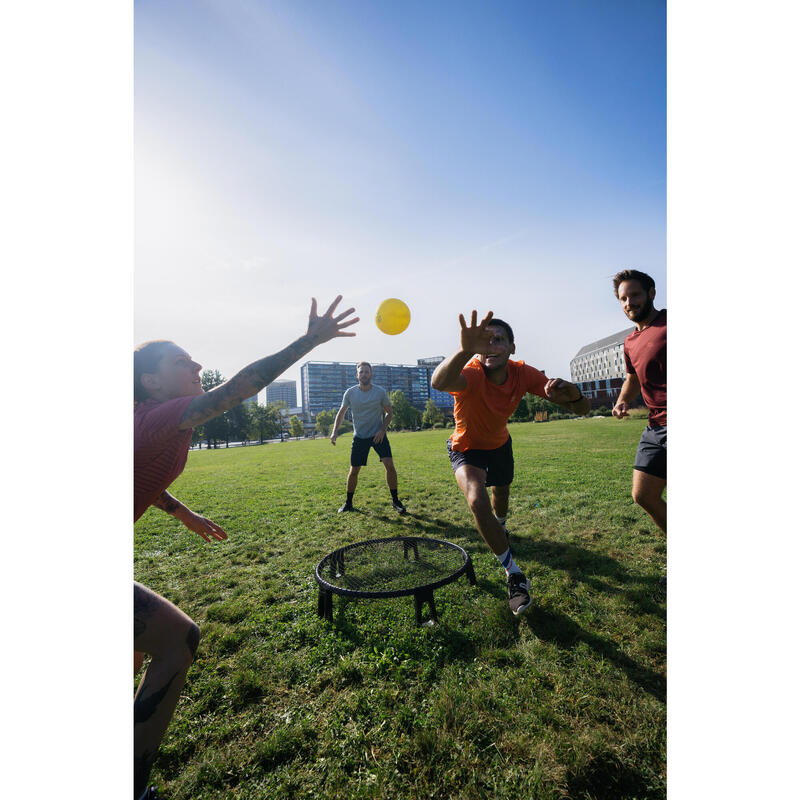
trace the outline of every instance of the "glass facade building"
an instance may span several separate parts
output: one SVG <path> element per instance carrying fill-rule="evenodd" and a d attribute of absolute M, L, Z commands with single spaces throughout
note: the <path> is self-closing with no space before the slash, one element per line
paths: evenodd
<path fill-rule="evenodd" d="M 372 364 L 373 372 L 372 382 L 384 388 L 390 393 L 396 390 L 402 391 L 409 403 L 423 411 L 427 401 L 430 397 L 436 406 L 447 414 L 452 415 L 453 398 L 450 394 L 432 389 L 430 379 L 436 365 L 442 361 L 443 357 L 419 359 L 417 365 Z M 301 367 L 301 390 L 303 411 L 314 415 L 323 410 L 338 410 L 345 390 L 357 383 L 356 362 L 306 362 Z"/>

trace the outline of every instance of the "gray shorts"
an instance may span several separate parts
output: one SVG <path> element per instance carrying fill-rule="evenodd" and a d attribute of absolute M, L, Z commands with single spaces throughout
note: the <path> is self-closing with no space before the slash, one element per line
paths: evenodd
<path fill-rule="evenodd" d="M 667 476 L 667 426 L 646 426 L 641 438 L 635 458 L 634 468 L 641 471 L 666 480 Z"/>

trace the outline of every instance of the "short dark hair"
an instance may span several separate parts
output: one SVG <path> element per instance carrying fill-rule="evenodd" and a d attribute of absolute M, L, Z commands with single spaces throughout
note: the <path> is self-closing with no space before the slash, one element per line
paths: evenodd
<path fill-rule="evenodd" d="M 514 342 L 514 336 L 513 331 L 511 327 L 508 323 L 501 319 L 494 317 L 488 323 L 487 327 L 496 326 L 503 328 L 506 332 L 508 336 L 510 343 L 513 344 Z"/>
<path fill-rule="evenodd" d="M 371 363 L 367 361 L 361 361 L 356 365 L 357 369 L 357 371 L 360 366 L 365 365 L 369 367 L 372 372 L 372 368 L 373 370 Z"/>
<path fill-rule="evenodd" d="M 614 296 L 618 298 L 618 289 L 620 284 L 625 281 L 632 280 L 637 280 L 646 292 L 655 287 L 655 281 L 647 274 L 638 270 L 632 269 L 626 269 L 617 273 L 613 278 Z"/>
<path fill-rule="evenodd" d="M 175 346 L 171 340 L 151 340 L 140 345 L 134 351 L 134 401 L 142 401 L 148 399 L 149 395 L 141 382 L 142 375 L 146 373 L 153 373 L 158 369 L 158 365 L 167 350 L 167 346 Z"/>

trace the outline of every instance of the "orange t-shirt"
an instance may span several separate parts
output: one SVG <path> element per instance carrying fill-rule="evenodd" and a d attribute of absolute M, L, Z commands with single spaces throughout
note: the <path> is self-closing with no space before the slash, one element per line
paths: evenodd
<path fill-rule="evenodd" d="M 544 387 L 548 379 L 544 373 L 520 361 L 507 361 L 508 374 L 506 381 L 501 385 L 492 384 L 486 377 L 480 361 L 474 357 L 461 372 L 468 384 L 464 390 L 451 393 L 455 400 L 454 414 L 455 420 L 455 430 L 450 439 L 452 449 L 462 452 L 472 449 L 495 449 L 502 446 L 508 438 L 507 421 L 525 394 L 529 392 L 544 397 Z"/>

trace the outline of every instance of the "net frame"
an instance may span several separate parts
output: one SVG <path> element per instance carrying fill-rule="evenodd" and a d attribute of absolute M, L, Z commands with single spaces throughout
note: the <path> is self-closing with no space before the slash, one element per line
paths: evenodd
<path fill-rule="evenodd" d="M 395 536 L 356 542 L 337 549 L 322 558 L 315 568 L 315 578 L 319 586 L 318 615 L 332 622 L 332 595 L 335 594 L 353 599 L 368 599 L 391 598 L 410 596 L 414 597 L 417 624 L 423 624 L 422 614 L 425 603 L 428 607 L 430 620 L 434 621 L 438 620 L 433 597 L 434 590 L 457 580 L 465 573 L 472 586 L 476 583 L 471 557 L 463 548 L 451 542 L 433 537 Z M 460 566 L 437 580 L 411 587 L 387 590 L 349 589 L 330 582 L 323 577 L 324 571 L 334 565 L 344 566 L 345 555 L 352 550 L 362 550 L 389 543 L 402 543 L 404 548 L 404 558 L 408 556 L 409 550 L 413 550 L 418 560 L 418 549 L 421 545 L 431 550 L 431 545 L 450 549 L 460 555 L 462 562 Z"/>

